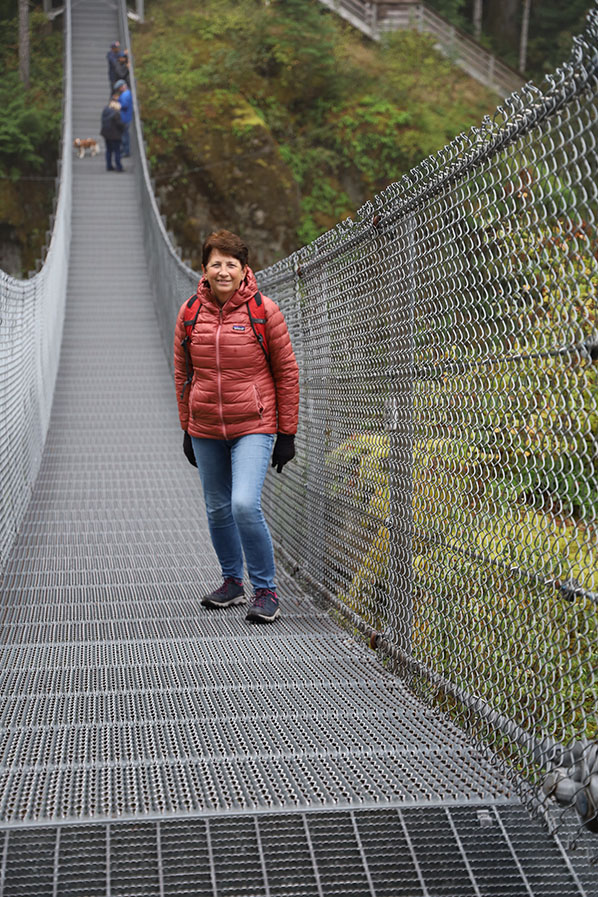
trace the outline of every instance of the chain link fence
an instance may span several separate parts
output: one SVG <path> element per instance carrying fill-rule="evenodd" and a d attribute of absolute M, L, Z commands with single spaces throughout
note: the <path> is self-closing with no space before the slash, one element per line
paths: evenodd
<path fill-rule="evenodd" d="M 4 566 L 18 527 L 27 506 L 40 465 L 43 448 L 48 427 L 60 352 L 66 295 L 71 226 L 72 170 L 72 131 L 71 118 L 72 94 L 70 49 L 71 45 L 70 5 L 65 5 L 63 122 L 61 159 L 56 186 L 56 204 L 52 230 L 43 265 L 38 272 L 26 280 L 16 279 L 0 270 L 0 571 Z"/>
<path fill-rule="evenodd" d="M 518 783 L 529 808 L 545 810 L 555 827 L 574 825 L 580 838 L 598 830 L 597 623 L 598 337 L 595 306 L 598 271 L 596 163 L 597 119 L 598 13 L 594 9 L 568 63 L 547 80 L 543 92 L 532 85 L 506 99 L 495 116 L 428 159 L 346 222 L 260 275 L 260 288 L 280 301 L 289 322 L 303 372 L 298 461 L 267 484 L 267 512 L 285 559 L 351 626 L 365 634 L 419 695 L 446 711 L 478 741 L 490 745 Z"/>
<path fill-rule="evenodd" d="M 598 825 L 597 637 L 596 506 L 598 458 L 597 193 L 595 184 L 597 127 L 598 11 L 593 10 L 568 62 L 539 89 L 530 85 L 506 99 L 493 118 L 459 138 L 314 243 L 259 274 L 260 288 L 278 301 L 285 313 L 301 368 L 301 410 L 297 460 L 267 481 L 264 501 L 282 561 L 350 627 L 365 635 L 419 696 L 443 710 L 500 759 L 531 810 L 544 813 L 552 826 L 594 843 Z M 171 358 L 174 321 L 181 302 L 196 289 L 197 277 L 174 252 L 155 201 L 144 155 L 140 176 L 146 244 L 167 356 Z M 144 141 L 135 97 L 137 141 Z M 121 36 L 130 47 L 124 10 Z"/>

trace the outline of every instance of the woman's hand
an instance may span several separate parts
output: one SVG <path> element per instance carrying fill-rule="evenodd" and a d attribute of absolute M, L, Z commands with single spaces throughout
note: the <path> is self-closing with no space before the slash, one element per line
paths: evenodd
<path fill-rule="evenodd" d="M 190 464 L 197 468 L 197 463 L 195 457 L 191 438 L 188 432 L 184 430 L 183 450 L 186 457 Z"/>
<path fill-rule="evenodd" d="M 274 447 L 272 457 L 272 467 L 276 467 L 278 473 L 281 473 L 284 465 L 294 458 L 295 454 L 294 435 L 278 433 Z"/>

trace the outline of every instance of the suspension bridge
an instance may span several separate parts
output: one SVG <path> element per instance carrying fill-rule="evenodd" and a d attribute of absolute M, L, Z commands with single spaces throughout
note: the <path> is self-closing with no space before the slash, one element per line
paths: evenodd
<path fill-rule="evenodd" d="M 260 287 L 284 309 L 303 376 L 297 460 L 267 482 L 264 503 L 276 543 L 283 617 L 274 627 L 247 627 L 242 609 L 207 613 L 198 599 L 219 581 L 196 475 L 184 459 L 169 361 L 175 312 L 198 281 L 171 245 L 152 192 L 136 98 L 132 154 L 122 175 L 106 173 L 103 157 L 75 159 L 71 139 L 96 133 L 107 90 L 105 51 L 115 37 L 130 47 L 125 6 L 103 0 L 75 0 L 65 5 L 65 97 L 60 187 L 50 246 L 41 270 L 26 282 L 0 275 L 0 561 L 0 897 L 224 895 L 399 897 L 597 895 L 598 746 L 596 742 L 596 617 L 593 422 L 596 412 L 595 238 L 594 234 L 597 38 L 595 20 L 546 93 L 534 89 L 505 101 L 504 116 L 463 137 L 320 240 L 257 275 Z"/>

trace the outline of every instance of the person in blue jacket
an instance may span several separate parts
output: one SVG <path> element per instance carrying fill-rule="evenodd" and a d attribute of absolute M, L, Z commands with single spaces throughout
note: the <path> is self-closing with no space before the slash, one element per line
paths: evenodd
<path fill-rule="evenodd" d="M 129 129 L 133 114 L 132 103 L 132 95 L 130 89 L 124 80 L 118 80 L 115 85 L 115 93 L 119 94 L 119 100 L 121 108 L 121 118 L 124 128 L 122 138 L 122 150 L 121 154 L 124 158 L 130 156 L 130 138 Z"/>

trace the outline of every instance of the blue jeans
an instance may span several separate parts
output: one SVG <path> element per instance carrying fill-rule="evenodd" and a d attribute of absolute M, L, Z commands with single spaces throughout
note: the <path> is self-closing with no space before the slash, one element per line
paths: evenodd
<path fill-rule="evenodd" d="M 220 563 L 223 577 L 243 578 L 243 553 L 246 560 L 249 576 L 254 589 L 265 588 L 274 589 L 275 566 L 271 536 L 261 508 L 261 494 L 271 455 L 275 434 L 250 434 L 230 440 L 222 440 L 191 437 L 202 485 L 211 539 Z"/>
<path fill-rule="evenodd" d="M 125 124 L 121 140 L 121 150 L 123 155 L 130 155 L 130 122 Z"/>
<path fill-rule="evenodd" d="M 114 155 L 114 166 L 118 170 L 122 169 L 121 160 L 121 155 L 120 140 L 106 140 L 106 164 L 107 170 L 113 170 L 112 159 L 112 155 Z"/>

